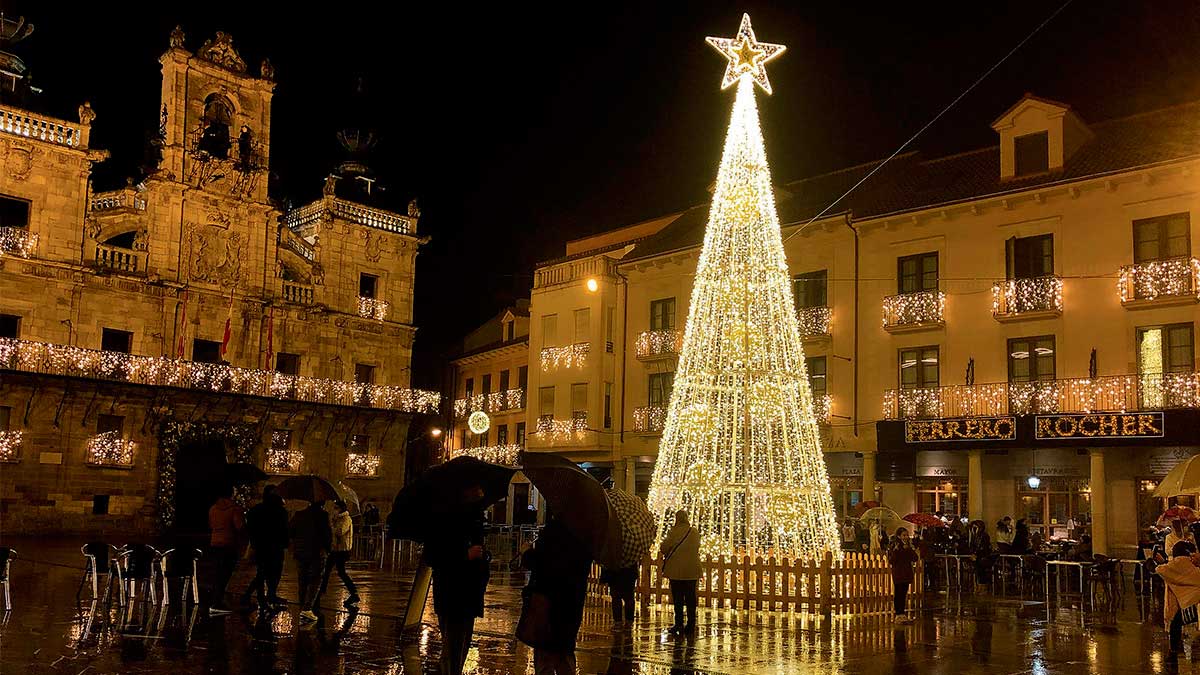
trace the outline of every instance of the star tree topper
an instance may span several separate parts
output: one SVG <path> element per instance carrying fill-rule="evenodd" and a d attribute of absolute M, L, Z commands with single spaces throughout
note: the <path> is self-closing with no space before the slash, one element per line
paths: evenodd
<path fill-rule="evenodd" d="M 736 37 L 732 38 L 707 37 L 706 41 L 725 56 L 729 61 L 723 77 L 721 88 L 725 89 L 739 80 L 742 75 L 748 74 L 766 93 L 771 94 L 772 90 L 765 69 L 765 64 L 785 51 L 786 46 L 779 44 L 757 42 L 748 13 L 743 15 Z"/>

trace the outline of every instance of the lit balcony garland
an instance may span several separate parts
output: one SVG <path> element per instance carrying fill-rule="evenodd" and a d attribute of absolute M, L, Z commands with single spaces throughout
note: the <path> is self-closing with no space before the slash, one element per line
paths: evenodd
<path fill-rule="evenodd" d="M 992 289 L 992 314 L 998 317 L 1016 315 L 1029 312 L 1061 312 L 1063 308 L 1062 279 L 1057 276 L 1044 276 L 1032 278 L 1011 279 L 994 282 Z"/>
<path fill-rule="evenodd" d="M 822 424 L 827 424 L 831 422 L 832 417 L 832 395 L 825 394 L 820 396 L 813 395 L 813 407 L 814 415 L 817 421 Z"/>
<path fill-rule="evenodd" d="M 644 359 L 678 355 L 682 340 L 682 332 L 677 330 L 650 330 L 639 333 L 635 343 L 635 353 L 637 358 Z"/>
<path fill-rule="evenodd" d="M 648 433 L 661 432 L 665 426 L 667 409 L 661 406 L 646 406 L 635 408 L 633 412 L 635 432 Z"/>
<path fill-rule="evenodd" d="M 508 444 L 482 447 L 465 448 L 454 451 L 454 456 L 471 456 L 486 462 L 508 466 L 513 466 L 517 465 L 522 446 L 515 444 Z"/>
<path fill-rule="evenodd" d="M 381 459 L 380 457 L 376 455 L 353 453 L 348 453 L 346 463 L 346 474 L 350 477 L 378 477 L 378 471 Z"/>
<path fill-rule="evenodd" d="M 524 407 L 524 388 L 515 388 L 500 392 L 496 392 L 486 395 L 478 394 L 468 398 L 456 399 L 453 404 L 455 418 L 465 418 L 475 411 L 498 412 L 506 410 L 516 410 Z"/>
<path fill-rule="evenodd" d="M 300 474 L 303 465 L 304 455 L 303 450 L 294 450 L 289 448 L 291 440 L 291 433 L 286 430 L 277 430 L 272 432 L 271 446 L 266 453 L 266 464 L 265 469 L 268 473 L 277 474 Z"/>
<path fill-rule="evenodd" d="M 583 342 L 561 347 L 547 347 L 542 349 L 540 353 L 541 368 L 543 372 L 549 372 L 560 368 L 572 369 L 570 368 L 581 369 L 585 367 L 590 349 L 590 343 Z"/>
<path fill-rule="evenodd" d="M 0 431 L 0 462 L 14 462 L 18 460 L 23 443 L 23 431 L 19 430 L 8 430 L 4 431 Z"/>
<path fill-rule="evenodd" d="M 4 226 L 0 228 L 0 255 L 9 254 L 24 258 L 31 258 L 36 250 L 38 240 L 38 235 L 29 232 L 24 228 Z"/>
<path fill-rule="evenodd" d="M 353 405 L 415 413 L 435 413 L 440 405 L 440 395 L 436 392 L 381 385 L 287 375 L 273 371 L 239 368 L 222 364 L 204 363 L 160 357 L 141 356 L 5 338 L 0 338 L 0 368 L 38 373 L 120 381 L 138 384 L 196 389 L 338 405 Z"/>
<path fill-rule="evenodd" d="M 132 466 L 136 447 L 136 442 L 122 438 L 120 432 L 110 431 L 93 436 L 87 443 L 87 463 L 98 466 L 109 466 L 128 467 Z"/>
<path fill-rule="evenodd" d="M 582 433 L 588 431 L 587 416 L 576 416 L 571 419 L 565 420 L 554 419 L 551 415 L 543 415 L 538 418 L 535 433 L 530 435 L 529 440 L 540 446 L 552 445 L 577 441 Z"/>
<path fill-rule="evenodd" d="M 797 314 L 800 333 L 803 338 L 808 338 L 829 335 L 832 315 L 832 309 L 827 306 L 818 306 L 798 309 Z"/>
<path fill-rule="evenodd" d="M 939 323 L 944 322 L 945 293 L 932 290 L 886 296 L 883 300 L 883 315 L 882 319 L 884 328 L 891 327 Z"/>
<path fill-rule="evenodd" d="M 391 305 L 387 301 L 364 297 L 358 297 L 358 312 L 360 317 L 383 321 L 387 316 Z"/>
<path fill-rule="evenodd" d="M 1065 413 L 1120 412 L 1173 408 L 1200 408 L 1200 373 L 1155 373 L 1023 382 L 958 385 L 935 388 L 888 390 L 884 393 L 882 417 L 888 419 L 952 418 Z"/>
<path fill-rule="evenodd" d="M 726 80 L 737 88 L 692 291 L 684 337 L 648 501 L 649 510 L 659 518 L 659 540 L 671 523 L 670 513 L 684 508 L 700 534 L 701 554 L 811 559 L 839 548 L 839 537 L 805 363 L 793 293 L 754 94 L 755 82 L 767 87 L 763 62 L 783 47 L 757 42 L 745 16 L 735 38 L 708 40 L 730 60 Z"/>
<path fill-rule="evenodd" d="M 1200 301 L 1200 258 L 1178 257 L 1167 259 L 1150 261 L 1121 267 L 1118 282 L 1118 290 L 1122 304 L 1138 300 L 1153 300 L 1163 296 L 1172 297 L 1194 297 Z"/>

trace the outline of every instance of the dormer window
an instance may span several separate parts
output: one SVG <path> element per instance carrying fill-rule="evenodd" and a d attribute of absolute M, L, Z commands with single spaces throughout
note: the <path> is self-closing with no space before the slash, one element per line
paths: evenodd
<path fill-rule="evenodd" d="M 1049 168 L 1049 132 L 1044 131 L 1015 137 L 1015 176 L 1019 177 L 1047 172 Z"/>

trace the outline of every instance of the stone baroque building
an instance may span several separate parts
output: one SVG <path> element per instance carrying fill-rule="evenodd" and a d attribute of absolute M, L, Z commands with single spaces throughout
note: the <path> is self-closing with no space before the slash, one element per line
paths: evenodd
<path fill-rule="evenodd" d="M 409 389 L 415 256 L 421 243 L 416 205 L 401 214 L 372 206 L 372 177 L 362 162 L 370 134 L 352 127 L 338 134 L 350 156 L 327 180 L 322 198 L 284 215 L 266 198 L 274 69 L 265 59 L 253 74 L 222 32 L 191 53 L 177 27 L 162 58 L 161 125 L 154 143 L 158 163 L 140 183 L 110 192 L 92 192 L 89 173 L 108 153 L 89 146 L 89 132 L 96 113 L 84 102 L 77 122 L 56 119 L 7 103 L 0 106 L 0 490 L 0 526 L 6 533 L 199 530 L 225 462 L 252 462 L 274 476 L 312 472 L 347 483 L 361 497 L 388 505 L 403 481 L 404 453 L 412 414 L 437 412 L 438 394 Z M 19 80 L 3 100 L 26 100 Z"/>
<path fill-rule="evenodd" d="M 1196 368 L 1195 332 L 1200 300 L 1200 264 L 1194 246 L 1199 237 L 1200 104 L 1193 103 L 1088 125 L 1067 105 L 1027 95 L 992 123 L 996 145 L 948 157 L 926 158 L 913 151 L 896 157 L 827 213 L 823 210 L 879 165 L 871 163 L 778 186 L 777 199 L 812 386 L 837 508 L 844 513 L 860 500 L 877 498 L 898 511 L 942 511 L 994 523 L 1004 515 L 1027 518 L 1033 530 L 1055 538 L 1092 533 L 1095 551 L 1133 558 L 1140 531 L 1169 503 L 1191 503 L 1197 496 L 1161 500 L 1150 495 L 1163 474 L 1200 450 L 1200 375 Z M 650 481 L 707 218 L 707 205 L 568 243 L 565 257 L 539 266 L 531 294 L 528 447 L 561 453 L 643 495 Z"/>

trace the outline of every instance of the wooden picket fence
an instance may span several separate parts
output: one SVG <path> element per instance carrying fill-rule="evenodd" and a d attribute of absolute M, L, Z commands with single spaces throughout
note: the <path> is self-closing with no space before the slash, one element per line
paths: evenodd
<path fill-rule="evenodd" d="M 783 560 L 743 557 L 737 560 L 730 556 L 708 557 L 701 561 L 701 575 L 696 588 L 700 604 L 707 607 L 763 610 L 832 613 L 858 613 L 890 609 L 893 593 L 891 569 L 885 556 L 853 552 L 826 553 L 820 560 Z M 641 565 L 636 591 L 642 604 L 671 602 L 668 580 L 661 575 L 660 560 L 648 558 Z M 608 586 L 600 581 L 601 567 L 594 564 L 589 581 L 589 594 L 607 597 Z M 923 584 L 923 569 L 919 562 L 909 591 L 910 599 L 919 595 Z"/>

